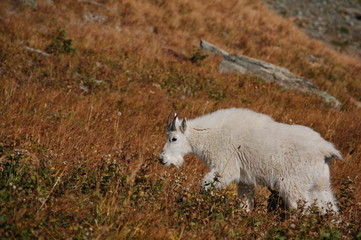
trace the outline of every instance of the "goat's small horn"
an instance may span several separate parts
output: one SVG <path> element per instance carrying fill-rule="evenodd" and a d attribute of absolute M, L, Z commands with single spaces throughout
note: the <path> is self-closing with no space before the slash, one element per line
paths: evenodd
<path fill-rule="evenodd" d="M 176 120 L 178 116 L 178 115 L 176 112 L 172 123 L 171 126 L 170 130 L 172 131 L 176 131 Z"/>
<path fill-rule="evenodd" d="M 168 117 L 167 124 L 168 130 L 171 131 L 172 125 L 172 120 L 171 122 L 172 116 L 173 110 L 172 110 L 169 115 Z"/>

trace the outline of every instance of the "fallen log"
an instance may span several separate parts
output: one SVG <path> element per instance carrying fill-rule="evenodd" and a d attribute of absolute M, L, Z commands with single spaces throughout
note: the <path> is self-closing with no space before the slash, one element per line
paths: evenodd
<path fill-rule="evenodd" d="M 221 55 L 223 57 L 222 61 L 219 65 L 219 72 L 224 73 L 236 73 L 244 75 L 256 76 L 267 82 L 274 82 L 280 85 L 286 89 L 290 89 L 297 90 L 304 93 L 309 93 L 314 94 L 323 98 L 327 102 L 333 104 L 335 108 L 340 108 L 341 104 L 336 98 L 330 95 L 326 92 L 319 90 L 317 86 L 314 83 L 303 77 L 297 76 L 292 73 L 287 69 L 267 62 L 252 58 L 240 55 L 231 54 L 203 40 L 202 39 L 200 44 L 202 49 L 209 52 Z"/>

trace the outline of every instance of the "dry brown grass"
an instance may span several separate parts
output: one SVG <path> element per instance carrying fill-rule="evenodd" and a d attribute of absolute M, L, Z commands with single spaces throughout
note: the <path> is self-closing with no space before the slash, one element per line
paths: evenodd
<path fill-rule="evenodd" d="M 309 38 L 293 26 L 291 22 L 275 15 L 259 2 L 246 0 L 208 1 L 167 1 L 161 0 L 135 1 L 100 1 L 106 8 L 83 2 L 64 0 L 49 6 L 45 1 L 39 1 L 38 9 L 34 10 L 13 1 L 1 1 L 0 6 L 0 153 L 2 177 L 0 235 L 5 238 L 153 238 L 177 239 L 186 238 L 306 238 L 360 238 L 360 221 L 361 185 L 359 179 L 361 152 L 361 113 L 349 100 L 361 100 L 361 60 L 332 51 L 322 43 Z M 163 145 L 164 123 L 171 108 L 190 118 L 225 107 L 244 107 L 268 114 L 280 122 L 301 124 L 312 127 L 343 152 L 345 161 L 335 161 L 332 165 L 333 185 L 341 204 L 343 222 L 338 224 L 329 223 L 332 216 L 322 217 L 315 215 L 281 219 L 277 214 L 267 213 L 261 202 L 254 213 L 247 214 L 238 209 L 238 200 L 231 188 L 208 195 L 198 194 L 198 183 L 205 171 L 205 166 L 196 158 L 188 157 L 183 169 L 164 168 L 157 163 L 157 157 Z M 338 112 L 316 97 L 281 89 L 273 84 L 264 83 L 255 78 L 217 74 L 218 57 L 211 56 L 196 65 L 187 59 L 197 52 L 199 39 L 204 39 L 220 46 L 228 51 L 262 59 L 288 68 L 298 74 L 309 78 L 342 101 L 344 107 Z M 59 29 L 64 29 L 77 51 L 69 54 L 59 53 L 47 57 L 25 50 L 25 46 L 44 50 L 57 36 Z M 88 21 L 90 13 L 107 19 Z M 315 63 L 307 60 L 310 55 L 317 57 Z"/>

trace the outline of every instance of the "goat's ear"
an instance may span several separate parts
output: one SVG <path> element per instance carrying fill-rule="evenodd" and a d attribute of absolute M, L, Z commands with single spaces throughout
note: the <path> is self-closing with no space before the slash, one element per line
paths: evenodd
<path fill-rule="evenodd" d="M 187 127 L 187 122 L 186 124 L 187 120 L 188 119 L 184 118 L 181 123 L 179 127 L 180 130 L 183 134 L 185 132 Z"/>

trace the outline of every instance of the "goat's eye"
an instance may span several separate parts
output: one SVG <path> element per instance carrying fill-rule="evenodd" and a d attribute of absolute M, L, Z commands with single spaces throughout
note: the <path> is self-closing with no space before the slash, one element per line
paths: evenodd
<path fill-rule="evenodd" d="M 177 141 L 177 138 L 174 137 L 170 140 L 173 142 Z"/>

